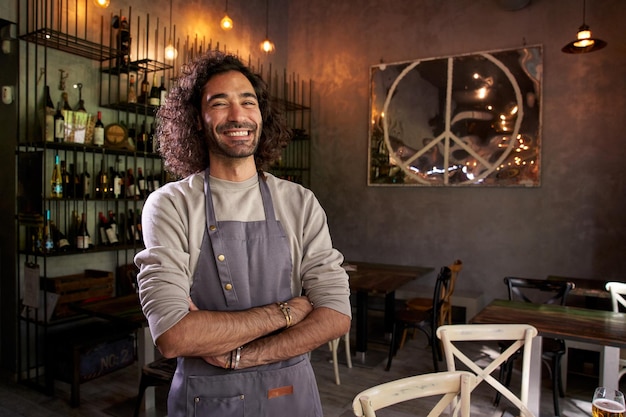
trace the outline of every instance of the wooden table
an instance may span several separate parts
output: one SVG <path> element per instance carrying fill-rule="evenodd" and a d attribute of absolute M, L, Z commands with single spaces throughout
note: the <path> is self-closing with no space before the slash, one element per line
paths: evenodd
<path fill-rule="evenodd" d="M 566 281 L 573 282 L 576 286 L 570 291 L 570 295 L 575 295 L 587 297 L 604 298 L 610 299 L 610 293 L 606 290 L 605 286 L 608 281 L 603 279 L 599 279 L 579 278 L 549 275 L 546 280 L 557 281 Z"/>
<path fill-rule="evenodd" d="M 98 317 L 125 325 L 134 325 L 137 329 L 137 348 L 139 376 L 140 377 L 143 366 L 154 361 L 155 357 L 154 345 L 147 321 L 142 311 L 137 293 L 125 295 L 73 306 L 71 307 L 77 311 L 94 317 Z M 155 407 L 154 390 L 147 390 L 144 399 L 145 408 L 148 409 Z"/>
<path fill-rule="evenodd" d="M 385 295 L 385 311 L 384 315 L 385 325 L 385 332 L 392 333 L 395 305 L 395 291 L 404 284 L 421 277 L 435 269 L 431 267 L 391 265 L 349 261 L 344 265 L 350 277 L 350 290 L 356 292 L 357 311 L 356 316 L 356 357 L 361 363 L 365 363 L 367 348 L 368 334 L 368 300 L 370 295 Z"/>
<path fill-rule="evenodd" d="M 593 344 L 602 346 L 600 370 L 600 385 L 613 389 L 618 389 L 619 350 L 626 347 L 626 314 L 549 304 L 538 304 L 504 300 L 494 300 L 469 322 L 474 323 L 500 323 L 507 324 L 524 323 L 532 325 L 538 329 L 538 335 L 533 341 L 533 347 L 531 358 L 529 401 L 529 410 L 539 417 L 541 377 L 541 366 L 542 338 L 546 337 L 570 340 Z M 589 392 L 590 401 L 593 393 Z"/>

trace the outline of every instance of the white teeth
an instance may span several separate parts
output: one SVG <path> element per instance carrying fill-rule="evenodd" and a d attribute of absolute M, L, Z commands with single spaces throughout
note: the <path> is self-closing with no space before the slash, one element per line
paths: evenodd
<path fill-rule="evenodd" d="M 230 132 L 226 132 L 225 135 L 228 136 L 246 136 L 250 133 L 247 131 L 236 131 L 232 132 L 232 131 Z"/>

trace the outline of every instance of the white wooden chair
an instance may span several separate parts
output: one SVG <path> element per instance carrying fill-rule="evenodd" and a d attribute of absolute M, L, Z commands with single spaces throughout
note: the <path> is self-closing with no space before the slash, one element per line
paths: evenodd
<path fill-rule="evenodd" d="M 353 401 L 353 411 L 356 417 L 376 417 L 375 411 L 398 403 L 419 398 L 434 396 L 442 396 L 427 416 L 432 417 L 439 416 L 449 407 L 454 406 L 455 401 L 459 395 L 461 400 L 457 404 L 462 417 L 470 417 L 470 393 L 473 388 L 475 377 L 472 373 L 464 371 L 455 372 L 438 372 L 414 376 L 392 381 L 378 385 L 365 390 L 356 395 Z"/>
<path fill-rule="evenodd" d="M 528 402 L 530 363 L 532 340 L 537 334 L 536 328 L 530 325 L 522 324 L 468 324 L 464 325 L 445 325 L 437 328 L 437 335 L 442 341 L 448 371 L 456 371 L 455 358 L 477 375 L 472 390 L 484 380 L 519 409 L 522 417 L 534 417 L 527 407 Z M 454 342 L 465 342 L 466 341 L 511 341 L 510 345 L 486 366 L 482 367 L 460 350 Z M 495 378 L 491 374 L 504 364 L 508 358 L 515 353 L 522 348 L 522 375 L 520 397 L 517 396 Z M 454 416 L 458 415 L 456 409 Z"/>
<path fill-rule="evenodd" d="M 606 282 L 605 288 L 610 292 L 611 296 L 612 304 L 612 308 L 614 312 L 620 312 L 620 305 L 622 308 L 622 312 L 626 307 L 626 300 L 623 295 L 626 295 L 626 283 L 620 282 Z M 620 351 L 620 359 L 619 364 L 620 370 L 618 376 L 618 382 L 626 373 L 626 352 L 623 348 Z"/>
<path fill-rule="evenodd" d="M 344 342 L 344 348 L 346 356 L 347 367 L 352 368 L 351 354 L 350 345 L 350 335 L 348 331 L 344 336 L 335 339 L 328 342 L 329 348 L 332 354 L 332 359 L 335 377 L 335 381 L 337 385 L 340 385 L 340 378 L 338 364 L 338 348 L 340 343 L 343 338 Z"/>

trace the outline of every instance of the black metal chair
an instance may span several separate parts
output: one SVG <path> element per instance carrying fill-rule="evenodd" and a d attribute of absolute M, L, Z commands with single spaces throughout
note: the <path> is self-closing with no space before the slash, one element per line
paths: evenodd
<path fill-rule="evenodd" d="M 573 282 L 513 277 L 505 277 L 503 282 L 507 285 L 509 301 L 522 301 L 532 303 L 553 304 L 565 305 L 568 294 L 574 287 Z M 542 348 L 542 360 L 548 363 L 551 374 L 554 410 L 555 416 L 560 416 L 559 397 L 564 397 L 561 374 L 561 360 L 566 351 L 565 341 L 561 339 L 544 338 Z M 500 380 L 506 387 L 510 384 L 514 362 L 520 352 L 517 352 L 500 367 Z M 498 405 L 501 396 L 497 394 L 494 404 Z M 500 348 L 506 348 L 507 344 L 501 343 Z"/>
<path fill-rule="evenodd" d="M 391 341 L 389 349 L 388 361 L 385 370 L 388 371 L 391 366 L 392 360 L 401 344 L 398 340 L 398 335 L 403 334 L 405 329 L 413 328 L 422 331 L 427 337 L 432 350 L 434 369 L 438 371 L 438 362 L 442 360 L 442 355 L 438 340 L 436 336 L 436 330 L 439 324 L 441 312 L 444 302 L 444 297 L 449 287 L 452 274 L 450 267 L 444 266 L 440 271 L 437 278 L 433 294 L 433 308 L 426 311 L 422 311 L 411 309 L 407 307 L 395 312 L 394 322 Z"/>

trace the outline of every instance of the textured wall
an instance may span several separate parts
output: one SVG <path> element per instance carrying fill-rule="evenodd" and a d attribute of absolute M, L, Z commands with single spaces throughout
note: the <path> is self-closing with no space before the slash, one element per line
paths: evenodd
<path fill-rule="evenodd" d="M 573 38 L 582 21 L 582 3 L 569 0 L 533 0 L 528 7 L 513 12 L 504 9 L 497 0 L 371 0 L 367 1 L 293 0 L 289 1 L 289 68 L 314 81 L 314 141 L 312 187 L 328 213 L 334 244 L 351 260 L 439 266 L 459 257 L 466 263 L 458 287 L 485 292 L 487 299 L 506 296 L 501 279 L 506 275 L 545 277 L 548 273 L 584 277 L 626 279 L 626 178 L 623 167 L 625 156 L 626 34 L 621 27 L 626 16 L 626 2 L 619 0 L 588 0 L 586 20 L 596 36 L 608 42 L 608 48 L 588 55 L 565 55 L 559 49 Z M 542 187 L 532 189 L 510 188 L 399 188 L 367 187 L 368 84 L 369 66 L 382 60 L 390 62 L 517 47 L 525 44 L 544 47 Z"/>

